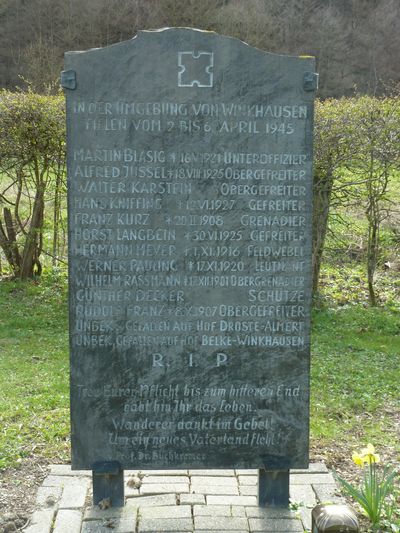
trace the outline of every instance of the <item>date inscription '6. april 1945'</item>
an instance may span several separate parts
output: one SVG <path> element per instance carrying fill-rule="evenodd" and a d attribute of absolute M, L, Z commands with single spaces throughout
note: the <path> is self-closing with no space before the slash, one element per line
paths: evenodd
<path fill-rule="evenodd" d="M 64 77 L 67 102 L 69 216 L 72 467 L 90 469 L 95 461 L 118 460 L 124 468 L 230 467 L 259 468 L 269 464 L 274 468 L 306 467 L 308 463 L 310 315 L 311 270 L 311 205 L 313 90 L 309 80 L 314 70 L 314 59 L 274 55 L 252 48 L 237 40 L 191 29 L 171 29 L 140 33 L 135 39 L 102 49 L 67 53 Z"/>

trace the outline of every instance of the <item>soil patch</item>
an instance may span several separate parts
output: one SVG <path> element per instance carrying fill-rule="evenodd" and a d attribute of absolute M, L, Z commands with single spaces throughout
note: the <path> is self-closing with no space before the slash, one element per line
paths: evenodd
<path fill-rule="evenodd" d="M 42 483 L 44 479 L 48 474 L 49 470 L 47 462 L 42 459 L 37 458 L 33 458 L 21 463 L 19 467 L 15 468 L 10 468 L 0 471 L 0 531 L 4 533 L 19 531 L 26 525 L 34 508 L 35 499 L 37 490 Z"/>

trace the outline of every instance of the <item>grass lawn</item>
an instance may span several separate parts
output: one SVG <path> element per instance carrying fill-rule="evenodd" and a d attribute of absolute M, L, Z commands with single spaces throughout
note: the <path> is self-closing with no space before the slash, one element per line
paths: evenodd
<path fill-rule="evenodd" d="M 47 457 L 53 460 L 67 460 L 69 452 L 68 436 L 69 430 L 69 377 L 67 325 L 67 293 L 65 281 L 48 280 L 40 285 L 9 282 L 0 282 L 0 468 L 14 465 L 25 457 L 38 456 Z"/>
<path fill-rule="evenodd" d="M 313 312 L 312 366 L 311 433 L 313 445 L 318 445 L 322 448 L 341 447 L 347 440 L 347 446 L 357 448 L 371 442 L 381 449 L 386 448 L 392 457 L 400 452 L 399 434 L 400 430 L 400 313 L 379 308 L 371 308 L 358 305 L 341 307 Z"/>
<path fill-rule="evenodd" d="M 329 459 L 329 451 L 335 454 L 364 446 L 372 441 L 383 453 L 385 449 L 392 458 L 400 452 L 399 434 L 400 362 L 400 313 L 386 308 L 369 308 L 362 305 L 349 305 L 340 307 L 315 310 L 313 315 L 311 435 L 313 452 Z M 0 468 L 14 465 L 25 458 L 34 456 L 56 461 L 67 461 L 69 457 L 69 416 L 67 312 L 67 292 L 65 278 L 43 278 L 39 285 L 32 283 L 0 282 Z"/>

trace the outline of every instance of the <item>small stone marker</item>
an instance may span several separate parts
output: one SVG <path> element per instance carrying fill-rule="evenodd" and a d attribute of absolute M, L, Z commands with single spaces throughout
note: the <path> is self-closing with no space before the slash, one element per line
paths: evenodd
<path fill-rule="evenodd" d="M 67 53 L 62 81 L 67 99 L 69 228 L 72 466 L 77 469 L 91 469 L 96 461 L 117 461 L 125 468 L 262 468 L 285 471 L 308 466 L 310 310 L 311 300 L 311 228 L 313 103 L 315 86 L 314 59 L 267 54 L 235 39 L 191 29 L 140 32 L 134 39 L 101 49 Z"/>
<path fill-rule="evenodd" d="M 317 505 L 312 512 L 312 533 L 359 533 L 359 526 L 357 518 L 353 510 L 348 505 Z"/>

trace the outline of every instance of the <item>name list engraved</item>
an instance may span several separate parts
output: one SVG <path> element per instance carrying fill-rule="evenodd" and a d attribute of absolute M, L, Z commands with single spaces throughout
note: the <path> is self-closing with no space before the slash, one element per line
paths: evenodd
<path fill-rule="evenodd" d="M 303 304 L 304 300 L 304 243 L 306 196 L 305 178 L 307 154 L 222 152 L 214 153 L 143 150 L 139 148 L 123 148 L 74 149 L 73 214 L 75 244 L 73 252 L 81 258 L 76 292 L 77 314 L 75 344 L 86 347 L 111 346 L 162 345 L 166 343 L 185 346 L 186 336 L 180 339 L 176 333 L 191 332 L 191 345 L 208 346 L 304 346 Z M 186 295 L 192 288 L 242 289 L 247 303 L 226 309 L 224 305 L 206 306 L 187 305 Z M 126 315 L 125 327 L 115 335 L 109 323 L 107 336 L 98 322 L 102 318 L 114 319 Z M 206 183 L 210 199 L 190 197 L 199 183 Z M 83 102 L 76 110 L 94 115 L 97 108 Z M 154 321 L 131 325 L 134 318 L 154 315 Z M 279 326 L 271 326 L 271 317 L 279 320 Z M 244 314 L 250 321 L 246 324 L 240 320 Z M 307 114 L 305 110 L 295 118 L 300 119 Z M 255 304 L 264 304 L 255 311 Z M 109 104 L 108 109 L 119 107 Z"/>

